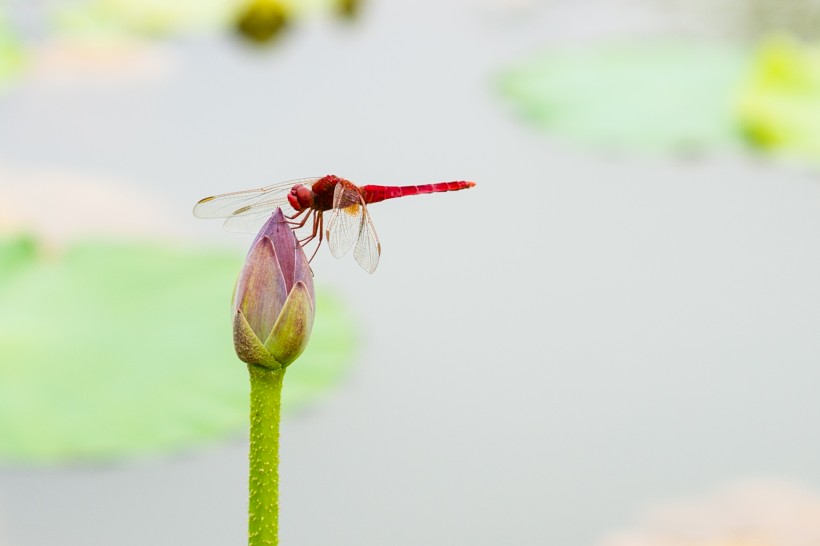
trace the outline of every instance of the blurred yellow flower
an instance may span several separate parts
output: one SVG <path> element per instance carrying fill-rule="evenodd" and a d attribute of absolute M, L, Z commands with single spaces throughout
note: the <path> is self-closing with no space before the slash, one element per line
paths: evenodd
<path fill-rule="evenodd" d="M 753 146 L 784 155 L 820 160 L 820 44 L 810 45 L 779 35 L 765 41 L 754 59 L 751 73 L 740 90 L 737 102 L 737 113 L 743 134 Z"/>

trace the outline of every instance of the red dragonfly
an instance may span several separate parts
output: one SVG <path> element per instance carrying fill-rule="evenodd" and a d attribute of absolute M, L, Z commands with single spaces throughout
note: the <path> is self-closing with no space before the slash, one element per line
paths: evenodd
<path fill-rule="evenodd" d="M 359 187 L 349 181 L 334 175 L 321 177 L 297 179 L 261 188 L 224 194 L 201 199 L 194 207 L 194 215 L 201 218 L 226 218 L 224 225 L 228 231 L 256 232 L 276 208 L 289 206 L 294 212 L 287 217 L 296 231 L 312 220 L 311 231 L 299 241 L 303 246 L 318 238 L 317 246 L 312 255 L 311 261 L 325 237 L 332 254 L 338 258 L 344 255 L 355 245 L 354 256 L 359 265 L 370 273 L 374 272 L 378 264 L 381 249 L 376 232 L 367 210 L 367 205 L 388 199 L 412 195 L 461 190 L 473 187 L 476 183 L 468 181 L 458 181 L 412 186 L 391 186 L 367 185 Z M 329 211 L 330 217 L 326 230 L 324 213 Z"/>

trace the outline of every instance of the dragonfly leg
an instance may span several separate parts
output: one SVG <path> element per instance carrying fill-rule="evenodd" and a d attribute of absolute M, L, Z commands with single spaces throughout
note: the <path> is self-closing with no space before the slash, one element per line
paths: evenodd
<path fill-rule="evenodd" d="M 304 209 L 290 216 L 286 216 L 287 219 L 293 221 L 288 222 L 292 227 L 293 230 L 302 228 L 311 216 L 311 214 L 308 214 L 299 222 L 294 221 L 300 216 L 311 209 Z"/>
<path fill-rule="evenodd" d="M 314 224 L 314 231 L 318 227 L 319 240 L 313 253 L 308 261 L 310 263 L 317 253 L 321 245 L 323 238 L 323 217 L 320 213 L 317 220 Z"/>
<path fill-rule="evenodd" d="M 319 218 L 321 218 L 321 213 L 315 210 L 311 216 L 309 216 L 313 218 L 313 223 L 312 230 L 311 234 L 298 241 L 303 247 L 316 237 L 317 230 L 319 223 Z M 305 223 L 303 220 L 303 224 Z"/>

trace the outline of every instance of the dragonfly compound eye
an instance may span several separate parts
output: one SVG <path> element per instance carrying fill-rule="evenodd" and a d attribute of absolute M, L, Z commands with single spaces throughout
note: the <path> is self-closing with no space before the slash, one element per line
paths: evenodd
<path fill-rule="evenodd" d="M 313 193 L 311 189 L 303 185 L 295 185 L 288 194 L 287 198 L 289 203 L 295 210 L 299 211 L 313 207 Z"/>

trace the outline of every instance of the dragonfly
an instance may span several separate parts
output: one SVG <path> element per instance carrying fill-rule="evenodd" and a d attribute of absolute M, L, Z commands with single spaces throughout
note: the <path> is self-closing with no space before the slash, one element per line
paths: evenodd
<path fill-rule="evenodd" d="M 296 179 L 260 188 L 228 193 L 204 198 L 194 206 L 194 216 L 201 218 L 225 218 L 224 226 L 227 231 L 256 232 L 277 207 L 282 207 L 293 230 L 309 230 L 299 241 L 302 247 L 317 240 L 310 262 L 325 239 L 334 257 L 339 258 L 354 248 L 354 256 L 358 264 L 370 274 L 376 270 L 380 258 L 381 246 L 367 206 L 384 200 L 407 196 L 462 190 L 476 186 L 472 181 L 456 181 L 407 186 L 357 185 L 333 174 L 321 177 Z M 325 226 L 326 212 L 329 217 Z"/>

